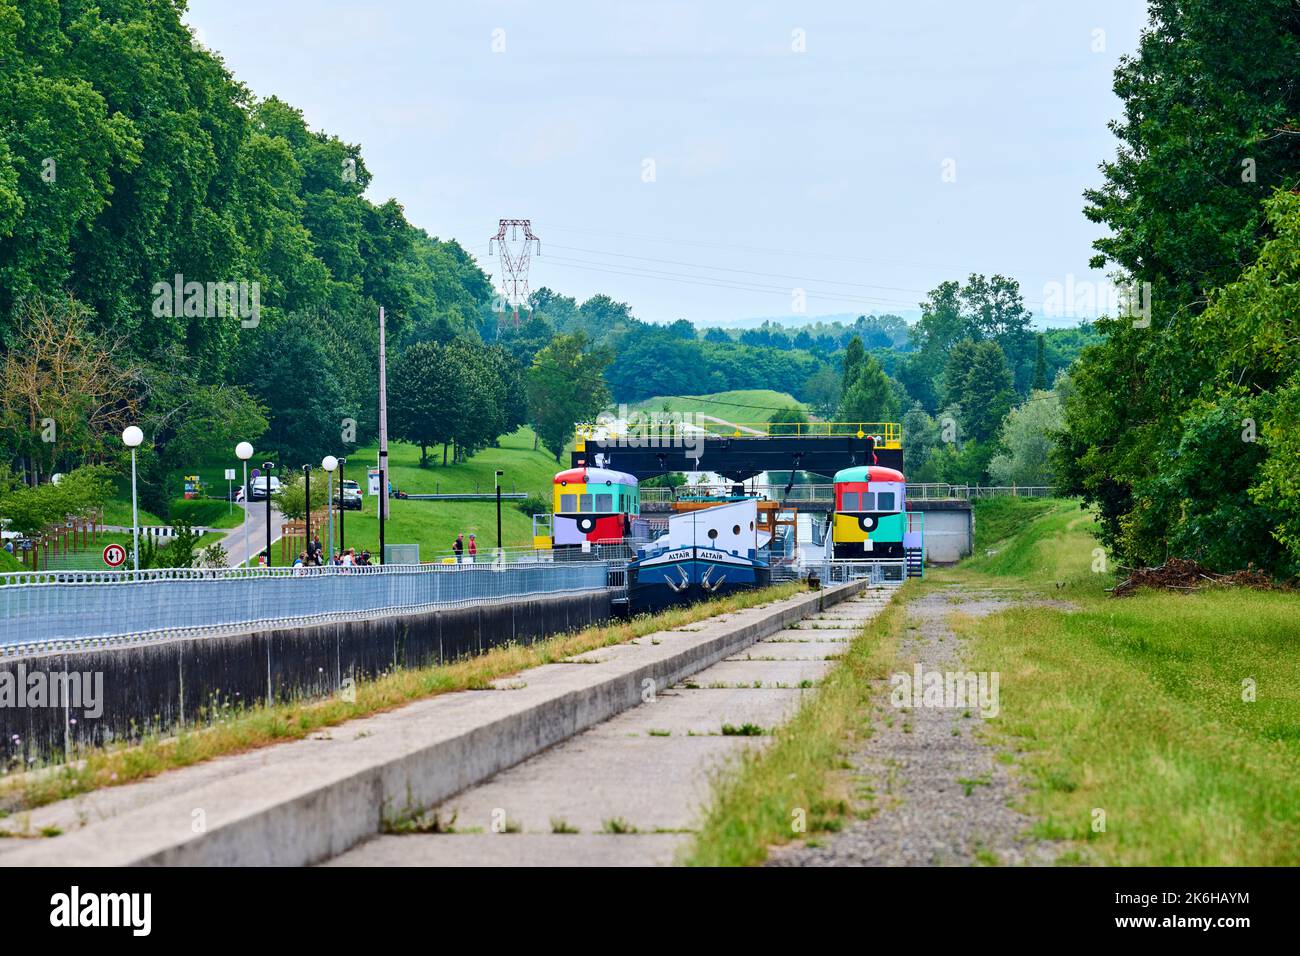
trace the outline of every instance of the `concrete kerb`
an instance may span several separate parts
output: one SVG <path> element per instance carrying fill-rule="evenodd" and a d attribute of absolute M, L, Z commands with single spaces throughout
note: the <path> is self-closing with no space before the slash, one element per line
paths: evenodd
<path fill-rule="evenodd" d="M 736 612 L 697 631 L 663 632 L 657 645 L 644 641 L 596 667 L 552 663 L 525 673 L 535 677 L 519 690 L 452 694 L 420 701 L 385 715 L 350 722 L 355 725 L 389 719 L 385 733 L 336 742 L 331 751 L 305 749 L 306 740 L 276 746 L 257 769 L 97 821 L 58 837 L 34 840 L 3 855 L 4 865 L 310 865 L 342 853 L 383 829 L 385 822 L 437 803 L 641 702 L 652 681 L 656 694 L 795 622 L 861 592 L 864 582 L 854 582 L 786 600 L 777 606 Z M 190 826 L 194 808 L 205 808 L 203 829 Z"/>

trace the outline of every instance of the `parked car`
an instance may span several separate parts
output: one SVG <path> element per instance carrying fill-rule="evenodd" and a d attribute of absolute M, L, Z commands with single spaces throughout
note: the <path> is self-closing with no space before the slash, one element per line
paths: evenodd
<path fill-rule="evenodd" d="M 361 510 L 363 505 L 363 499 L 362 492 L 357 481 L 348 479 L 342 482 L 342 507 L 347 510 Z"/>
<path fill-rule="evenodd" d="M 254 501 L 265 500 L 268 495 L 268 476 L 261 476 L 250 481 L 249 498 Z M 274 476 L 269 476 L 269 492 L 272 496 L 280 490 L 281 484 L 278 478 Z"/>

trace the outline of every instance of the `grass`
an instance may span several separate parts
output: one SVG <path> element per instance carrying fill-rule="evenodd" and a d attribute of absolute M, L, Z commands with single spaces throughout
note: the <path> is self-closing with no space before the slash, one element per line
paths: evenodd
<path fill-rule="evenodd" d="M 720 392 L 695 396 L 657 396 L 629 405 L 629 411 L 657 412 L 665 410 L 682 413 L 702 413 L 733 422 L 749 423 L 769 421 L 774 411 L 794 405 L 807 409 L 790 394 L 768 389 L 747 389 Z"/>
<path fill-rule="evenodd" d="M 902 623 L 900 604 L 893 602 L 865 627 L 848 646 L 848 652 L 828 674 L 815 694 L 807 696 L 792 721 L 775 729 L 773 743 L 763 751 L 747 752 L 714 779 L 712 805 L 686 860 L 690 866 L 753 865 L 764 860 L 768 846 L 812 833 L 838 830 L 849 805 L 842 769 L 843 755 L 854 739 L 869 732 L 867 715 L 875 681 L 886 677 L 894 659 L 897 635 Z M 903 586 L 904 591 L 925 587 L 917 580 Z"/>
<path fill-rule="evenodd" d="M 25 810 L 108 786 L 119 785 L 155 776 L 165 771 L 308 736 L 318 730 L 399 707 L 410 702 L 454 691 L 488 688 L 493 680 L 514 675 L 524 670 L 662 630 L 668 630 L 712 616 L 787 598 L 801 591 L 800 584 L 792 582 L 617 622 L 613 622 L 551 637 L 530 645 L 509 644 L 450 664 L 400 670 L 355 684 L 355 701 L 338 698 L 224 710 L 211 716 L 214 722 L 202 728 L 184 728 L 173 737 L 152 737 L 137 745 L 122 745 L 88 751 L 74 764 L 42 769 L 0 780 L 0 808 Z"/>
<path fill-rule="evenodd" d="M 1016 534 L 1024 522 L 1031 520 L 1059 506 L 1059 499 L 1001 497 L 976 500 L 974 504 L 974 517 L 975 521 L 973 551 L 974 555 L 983 555 L 987 549 Z"/>
<path fill-rule="evenodd" d="M 1130 865 L 1282 865 L 1300 860 L 1300 659 L 1296 653 L 1300 596 L 1280 593 L 1218 588 L 1195 593 L 1143 592 L 1120 601 L 1104 595 L 1114 576 L 1092 572 L 1095 546 L 1088 517 L 1066 503 L 1038 517 L 999 554 L 939 575 L 958 583 L 1020 587 L 1027 596 L 1067 597 L 1071 608 L 1021 605 L 978 620 L 954 612 L 953 628 L 969 639 L 970 668 L 1001 673 L 1001 716 L 991 724 L 995 740 L 1020 768 L 1029 789 L 1025 809 L 1038 818 L 1038 835 L 1069 842 L 1069 857 L 1083 862 Z M 1105 830 L 1094 829 L 1094 811 L 1105 812 Z M 1255 700 L 1247 699 L 1248 680 L 1255 683 Z"/>
<path fill-rule="evenodd" d="M 715 782 L 714 803 L 687 861 L 697 865 L 758 864 L 772 844 L 837 828 L 850 809 L 837 767 L 854 739 L 867 731 L 872 676 L 883 676 L 891 663 L 895 637 L 906 629 L 907 603 L 935 589 L 993 590 L 1014 604 L 982 618 L 962 613 L 960 599 L 952 604 L 948 623 L 966 641 L 964 667 L 1000 674 L 1000 715 L 981 727 L 1001 764 L 1010 764 L 1025 786 L 1024 806 L 1037 836 L 1059 842 L 1058 859 L 1064 863 L 1119 865 L 1293 865 L 1300 856 L 1300 666 L 1299 595 L 1220 588 L 1191 593 L 1144 592 L 1118 601 L 1106 595 L 1115 578 L 1100 562 L 1090 516 L 1071 501 L 1018 500 L 980 504 L 987 543 L 998 543 L 997 554 L 978 556 L 909 584 L 851 645 L 846 657 L 763 752 L 748 755 Z M 982 777 L 957 781 L 967 795 L 989 782 Z M 803 810 L 807 834 L 793 832 L 791 823 Z M 977 852 L 977 863 L 999 865 L 996 854 Z"/>

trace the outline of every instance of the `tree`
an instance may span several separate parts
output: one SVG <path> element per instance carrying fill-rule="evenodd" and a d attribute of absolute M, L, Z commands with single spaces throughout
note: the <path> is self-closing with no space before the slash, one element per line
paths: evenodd
<path fill-rule="evenodd" d="M 399 353 L 392 365 L 388 398 L 389 423 L 394 437 L 419 445 L 421 450 L 420 465 L 428 468 L 428 447 L 441 444 L 446 445 L 454 439 L 453 417 L 459 412 L 460 390 L 456 383 L 464 377 L 446 346 L 431 340 L 412 345 Z"/>
<path fill-rule="evenodd" d="M 1010 409 L 1015 396 L 1012 377 L 1001 348 L 995 341 L 983 341 L 976 345 L 973 352 L 962 403 L 965 414 L 963 425 L 971 438 L 980 442 L 989 442 L 995 439 L 1004 417 Z"/>
<path fill-rule="evenodd" d="M 1045 353 L 1046 340 L 1044 335 L 1040 334 L 1036 336 L 1036 353 L 1031 390 L 1043 391 L 1048 389 L 1047 367 Z"/>
<path fill-rule="evenodd" d="M 930 457 L 932 451 L 940 446 L 940 436 L 939 429 L 934 419 L 926 413 L 920 402 L 915 402 L 904 415 L 901 422 L 904 463 L 904 473 L 910 478 L 921 469 Z"/>
<path fill-rule="evenodd" d="M 772 435 L 796 435 L 807 430 L 800 427 L 808 424 L 809 420 L 807 414 L 800 405 L 789 405 L 773 413 L 769 420 L 773 427 L 769 430 Z"/>
<path fill-rule="evenodd" d="M 806 381 L 801 391 L 797 395 L 807 401 L 820 416 L 827 417 L 833 415 L 841 392 L 841 378 L 829 364 L 822 364 Z"/>
<path fill-rule="evenodd" d="M 1005 451 L 996 455 L 990 460 L 988 468 L 991 479 L 1001 485 L 1052 485 L 1056 477 L 1049 458 L 1055 437 L 1063 422 L 1060 400 L 1053 392 L 1034 391 L 1026 401 L 1008 413 L 1000 430 L 999 441 Z"/>
<path fill-rule="evenodd" d="M 527 378 L 529 415 L 542 443 L 555 457 L 556 463 L 574 435 L 576 423 L 592 420 L 609 401 L 609 394 L 602 375 L 613 357 L 602 349 L 589 349 L 585 335 L 578 333 L 572 335 L 559 335 L 536 356 Z"/>
<path fill-rule="evenodd" d="M 1211 290 L 1233 284 L 1256 259 L 1276 225 L 1267 221 L 1266 198 L 1277 188 L 1293 188 L 1300 177 L 1300 87 L 1277 78 L 1292 75 L 1300 46 L 1300 21 L 1288 0 L 1232 5 L 1231 12 L 1211 0 L 1153 0 L 1136 55 L 1124 58 L 1115 72 L 1114 90 L 1124 103 L 1124 116 L 1111 125 L 1119 141 L 1116 157 L 1102 166 L 1104 184 L 1085 193 L 1087 218 L 1108 228 L 1095 245 L 1094 268 L 1113 267 L 1144 290 L 1142 324 L 1120 315 L 1096 323 L 1103 342 L 1084 349 L 1071 376 L 1075 391 L 1065 403 L 1065 428 L 1057 449 L 1061 488 L 1096 506 L 1101 540 L 1127 562 L 1162 560 L 1183 537 L 1185 505 L 1169 492 L 1187 428 L 1206 429 L 1216 413 L 1239 399 L 1224 387 L 1234 374 L 1259 396 L 1271 388 L 1270 380 L 1252 380 L 1251 369 L 1226 363 L 1221 342 L 1205 348 L 1202 319 Z M 1225 308 L 1217 329 L 1226 334 L 1247 330 L 1249 323 Z M 1240 486 L 1214 487 L 1215 495 L 1241 495 Z"/>
<path fill-rule="evenodd" d="M 120 448 L 120 430 L 136 421 L 140 396 L 140 368 L 128 360 L 120 343 L 94 334 L 87 324 L 89 313 L 85 306 L 67 296 L 54 299 L 39 297 L 27 300 L 20 310 L 13 348 L 5 352 L 0 370 L 0 431 L 8 448 L 27 458 L 29 481 L 36 485 L 41 474 L 51 474 L 57 461 L 99 460 Z"/>
<path fill-rule="evenodd" d="M 862 359 L 860 369 L 849 384 L 850 378 L 846 372 L 844 389 L 838 414 L 840 421 L 865 423 L 895 421 L 898 415 L 897 401 L 888 379 L 873 356 L 867 355 Z"/>

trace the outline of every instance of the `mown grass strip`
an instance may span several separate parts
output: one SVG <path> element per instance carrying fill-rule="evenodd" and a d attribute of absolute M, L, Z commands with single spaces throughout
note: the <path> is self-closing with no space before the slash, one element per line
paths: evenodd
<path fill-rule="evenodd" d="M 684 862 L 691 866 L 755 865 L 764 861 L 769 846 L 814 833 L 838 830 L 851 809 L 843 773 L 845 754 L 855 740 L 870 733 L 870 705 L 877 681 L 885 680 L 896 658 L 897 638 L 906 615 L 906 601 L 927 586 L 912 580 L 856 637 L 816 690 L 806 695 L 794 719 L 775 729 L 770 747 L 746 753 L 715 777 L 710 811 Z M 806 833 L 796 832 L 795 823 L 806 826 Z"/>
<path fill-rule="evenodd" d="M 609 623 L 551 637 L 528 645 L 510 644 L 449 664 L 396 671 L 356 683 L 354 701 L 337 698 L 254 707 L 223 712 L 211 726 L 184 729 L 170 737 L 151 737 L 138 744 L 95 749 L 73 764 L 27 772 L 0 782 L 0 806 L 9 812 L 30 809 L 103 787 L 121 785 L 216 758 L 302 738 L 315 731 L 399 707 L 410 702 L 454 691 L 487 688 L 492 681 L 595 649 L 621 643 L 658 631 L 669 630 L 714 616 L 789 598 L 803 589 L 796 581 L 618 622 Z"/>

